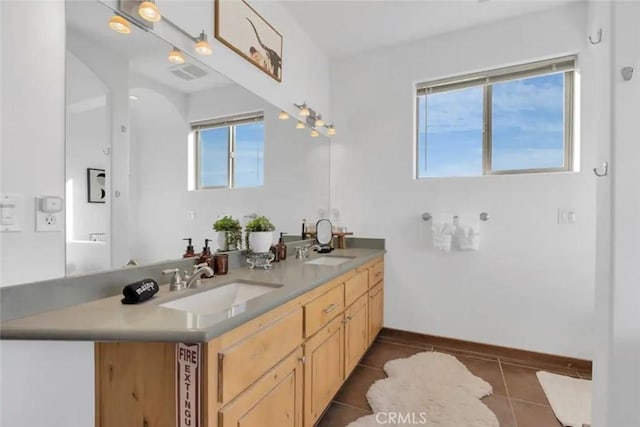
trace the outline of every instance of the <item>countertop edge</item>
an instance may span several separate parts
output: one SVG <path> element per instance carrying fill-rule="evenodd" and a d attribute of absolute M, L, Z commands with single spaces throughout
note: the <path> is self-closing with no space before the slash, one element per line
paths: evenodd
<path fill-rule="evenodd" d="M 45 328 L 5 326 L 5 323 L 11 323 L 15 321 L 3 322 L 0 326 L 0 340 L 15 341 L 69 341 L 102 342 L 129 341 L 146 342 L 205 343 L 222 335 L 306 293 L 328 282 L 373 260 L 386 254 L 386 249 L 366 249 L 372 253 L 359 256 L 355 259 L 331 269 L 320 279 L 312 282 L 308 285 L 293 289 L 280 299 L 257 309 L 242 314 L 204 328 L 194 329 L 143 330 L 132 328 L 128 330 L 70 330 Z M 52 312 L 67 310 L 82 304 L 58 310 Z M 36 314 L 15 320 L 27 319 L 38 315 Z M 102 300 L 100 298 L 91 302 Z"/>

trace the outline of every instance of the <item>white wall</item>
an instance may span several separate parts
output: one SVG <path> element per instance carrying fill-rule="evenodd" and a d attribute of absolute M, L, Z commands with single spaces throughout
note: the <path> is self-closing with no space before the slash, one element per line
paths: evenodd
<path fill-rule="evenodd" d="M 595 219 L 595 190 L 592 169 L 596 141 L 585 125 L 596 121 L 592 108 L 594 83 L 593 52 L 586 47 L 586 6 L 581 4 L 449 34 L 340 61 L 333 65 L 331 84 L 331 111 L 340 131 L 332 143 L 332 207 L 340 210 L 341 222 L 359 235 L 387 238 L 385 323 L 388 327 L 562 355 L 590 358 L 593 350 L 593 334 Z M 572 173 L 417 180 L 413 179 L 414 150 L 415 84 L 422 81 L 579 52 L 583 133 L 580 142 L 582 154 L 580 173 Z M 477 253 L 439 253 L 428 247 L 429 224 L 420 219 L 421 212 L 479 213 L 486 210 L 492 218 L 481 226 L 481 250 Z M 557 225 L 557 208 L 573 208 L 577 213 L 576 225 Z"/>
<path fill-rule="evenodd" d="M 613 160 L 612 164 L 613 198 L 613 256 L 612 269 L 613 275 L 610 325 L 612 334 L 609 344 L 609 377 L 606 421 L 602 426 L 640 426 L 640 414 L 637 409 L 640 398 L 640 324 L 640 266 L 638 262 L 638 241 L 640 237 L 640 224 L 637 219 L 640 208 L 640 193 L 638 186 L 640 171 L 637 164 L 640 157 L 640 124 L 638 113 L 640 109 L 640 13 L 640 2 L 616 2 L 613 7 L 613 36 L 614 40 L 613 61 Z M 623 81 L 619 70 L 627 66 L 635 67 L 635 72 L 632 81 Z"/>
<path fill-rule="evenodd" d="M 94 425 L 94 365 L 93 342 L 17 341 L 0 341 L 0 387 L 2 399 L 0 401 L 0 426 L 5 427 L 86 427 Z"/>
<path fill-rule="evenodd" d="M 24 194 L 25 206 L 25 217 L 21 219 L 24 227 L 22 232 L 0 234 L 2 257 L 0 261 L 0 287 L 9 285 L 63 276 L 65 264 L 65 232 L 35 232 L 35 197 L 41 195 L 64 196 L 64 60 L 65 29 L 63 4 L 43 1 L 17 2 L 3 2 L 2 6 L 2 21 L 0 27 L 3 61 L 1 81 L 2 110 L 1 148 L 2 154 L 0 172 L 2 185 L 0 192 L 19 193 Z M 37 268 L 33 268 L 33 258 L 25 255 L 35 252 L 47 255 L 40 256 Z"/>
<path fill-rule="evenodd" d="M 193 237 L 196 251 L 200 250 L 205 238 L 213 239 L 212 250 L 217 246 L 217 237 L 211 226 L 218 217 L 229 214 L 242 220 L 245 215 L 256 213 L 269 217 L 279 231 L 298 233 L 302 219 L 316 220 L 319 208 L 329 209 L 329 142 L 324 138 L 312 139 L 307 130 L 295 130 L 293 120 L 283 122 L 277 119 L 277 109 L 239 86 L 231 85 L 190 95 L 187 104 L 187 117 L 182 119 L 180 110 L 160 94 L 147 91 L 132 106 L 132 161 L 141 166 L 132 169 L 132 197 L 139 208 L 132 207 L 132 244 L 131 255 L 143 262 L 180 257 L 186 248 L 182 238 Z M 191 121 L 231 116 L 264 110 L 265 120 L 264 186 L 254 188 L 220 189 L 188 191 L 187 179 L 188 173 L 187 138 Z M 189 212 L 194 212 L 194 219 L 189 219 Z"/>

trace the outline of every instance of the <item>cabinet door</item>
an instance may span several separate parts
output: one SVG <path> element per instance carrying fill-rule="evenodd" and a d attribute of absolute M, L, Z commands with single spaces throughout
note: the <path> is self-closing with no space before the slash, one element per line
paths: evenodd
<path fill-rule="evenodd" d="M 369 324 L 367 311 L 368 299 L 366 294 L 360 297 L 354 304 L 345 311 L 345 378 L 350 374 L 366 351 L 368 344 L 368 326 Z"/>
<path fill-rule="evenodd" d="M 305 396 L 304 423 L 305 427 L 312 427 L 328 405 L 341 386 L 344 380 L 344 331 L 343 316 L 338 316 L 305 343 Z"/>
<path fill-rule="evenodd" d="M 302 427 L 303 391 L 303 377 L 302 350 L 298 349 L 277 365 L 247 390 L 219 411 L 219 427 L 263 427 L 267 426 L 290 427 Z"/>
<path fill-rule="evenodd" d="M 384 282 L 382 281 L 369 291 L 369 335 L 368 339 L 369 343 L 373 342 L 383 326 L 383 311 L 384 289 Z"/>

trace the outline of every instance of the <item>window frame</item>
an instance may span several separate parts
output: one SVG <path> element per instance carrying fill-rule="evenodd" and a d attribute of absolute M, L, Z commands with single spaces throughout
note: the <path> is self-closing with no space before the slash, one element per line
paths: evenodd
<path fill-rule="evenodd" d="M 427 176 L 419 177 L 420 169 L 420 97 L 425 95 L 425 103 L 430 94 L 447 92 L 454 90 L 481 86 L 483 90 L 482 166 L 482 175 L 474 175 L 468 177 L 541 173 L 570 172 L 574 171 L 575 105 L 575 91 L 577 54 L 558 58 L 496 69 L 418 84 L 416 88 L 416 142 L 414 151 L 415 159 L 414 179 L 454 178 L 454 176 L 431 177 Z M 492 114 L 493 84 L 526 79 L 560 73 L 564 75 L 564 95 L 563 110 L 564 136 L 563 140 L 564 158 L 562 167 L 499 170 L 493 170 L 492 165 L 493 139 L 493 118 Z M 425 132 L 425 159 L 427 155 L 428 143 Z M 428 122 L 425 111 L 425 130 Z"/>
<path fill-rule="evenodd" d="M 225 189 L 236 189 L 235 167 L 236 139 L 236 127 L 245 124 L 262 122 L 264 131 L 264 112 L 255 112 L 246 114 L 195 122 L 191 123 L 191 130 L 193 135 L 194 153 L 194 169 L 193 173 L 195 178 L 194 190 Z M 201 143 L 201 132 L 216 128 L 228 128 L 227 145 L 227 179 L 225 185 L 211 186 L 207 186 L 201 185 L 201 178 L 202 174 L 201 167 L 202 152 Z M 247 187 L 245 188 L 254 188 L 264 186 L 264 179 L 262 184 L 257 186 Z"/>

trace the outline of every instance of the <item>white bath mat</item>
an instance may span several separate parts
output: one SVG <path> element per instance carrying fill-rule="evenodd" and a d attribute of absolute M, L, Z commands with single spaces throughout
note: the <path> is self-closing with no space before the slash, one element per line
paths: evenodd
<path fill-rule="evenodd" d="M 436 352 L 422 352 L 405 359 L 398 359 L 387 362 L 383 367 L 389 378 L 376 381 L 366 393 L 374 414 L 362 417 L 352 423 L 347 427 L 379 427 L 383 425 L 405 426 L 412 425 L 426 425 L 432 427 L 500 427 L 495 415 L 480 399 L 493 393 L 490 384 L 470 373 L 466 367 L 453 356 Z"/>
<path fill-rule="evenodd" d="M 556 416 L 563 426 L 570 427 L 580 427 L 591 424 L 591 410 L 592 388 L 590 380 L 578 379 L 562 375 L 539 371 L 537 374 L 538 379 L 545 393 Z"/>

